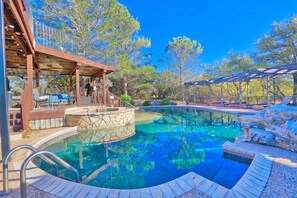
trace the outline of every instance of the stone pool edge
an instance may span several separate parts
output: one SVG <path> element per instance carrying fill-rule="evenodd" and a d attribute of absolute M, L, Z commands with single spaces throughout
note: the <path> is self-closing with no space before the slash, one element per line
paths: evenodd
<path fill-rule="evenodd" d="M 38 189 L 59 197 L 86 197 L 94 197 L 98 196 L 103 197 L 173 197 L 181 195 L 194 189 L 196 189 L 212 197 L 260 197 L 267 183 L 272 167 L 272 161 L 268 156 L 261 154 L 255 154 L 247 150 L 242 149 L 235 144 L 227 141 L 223 146 L 224 152 L 238 156 L 254 159 L 248 169 L 239 181 L 235 185 L 232 189 L 228 189 L 195 173 L 190 172 L 178 178 L 163 184 L 151 187 L 136 189 L 113 189 L 90 186 L 83 184 L 68 181 L 51 175 L 40 169 L 32 163 L 28 164 L 27 175 L 27 183 Z M 76 133 L 77 127 L 74 127 L 69 129 L 65 129 L 40 140 L 33 145 L 36 149 L 44 148 L 54 141 L 57 141 Z M 19 170 L 21 166 L 21 162 L 16 162 L 12 164 L 16 170 Z"/>

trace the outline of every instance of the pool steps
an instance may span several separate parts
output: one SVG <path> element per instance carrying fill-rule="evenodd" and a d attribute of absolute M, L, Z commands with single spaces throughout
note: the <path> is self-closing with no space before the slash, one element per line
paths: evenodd
<path fill-rule="evenodd" d="M 228 189 L 195 173 L 191 172 L 176 179 L 160 185 L 146 188 L 126 190 L 124 189 L 110 189 L 90 186 L 78 183 L 71 182 L 54 176 L 49 174 L 35 166 L 33 163 L 29 163 L 27 173 L 28 178 L 26 182 L 30 184 L 34 187 L 59 197 L 75 197 L 79 198 L 84 197 L 101 197 L 130 198 L 134 197 L 149 198 L 158 198 L 162 197 L 169 198 L 178 196 L 195 189 L 197 189 L 205 194 L 215 198 L 227 198 L 260 197 L 261 194 L 265 187 L 269 177 L 272 165 L 272 161 L 268 156 L 261 154 L 256 154 L 238 147 L 235 143 L 226 142 L 223 146 L 225 152 L 230 154 L 242 156 L 253 160 L 249 168 L 243 176 L 232 189 Z M 43 147 L 43 144 L 54 138 L 75 133 L 76 128 L 70 128 L 72 129 L 67 129 L 46 138 L 38 142 L 33 146 Z M 19 170 L 21 163 L 16 162 L 12 164 L 16 170 Z"/>

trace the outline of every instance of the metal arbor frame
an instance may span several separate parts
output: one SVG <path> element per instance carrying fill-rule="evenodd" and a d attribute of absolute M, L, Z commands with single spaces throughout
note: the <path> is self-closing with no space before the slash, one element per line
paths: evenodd
<path fill-rule="evenodd" d="M 205 85 L 209 87 L 210 96 L 211 98 L 211 86 L 215 84 L 221 84 L 233 82 L 250 82 L 251 80 L 260 79 L 266 79 L 266 98 L 269 104 L 270 98 L 270 88 L 271 80 L 280 76 L 284 75 L 293 74 L 297 73 L 297 64 L 287 64 L 289 65 L 284 65 L 275 67 L 271 67 L 243 72 L 217 78 L 208 80 L 204 80 L 188 82 L 185 83 L 185 86 L 201 85 Z"/>

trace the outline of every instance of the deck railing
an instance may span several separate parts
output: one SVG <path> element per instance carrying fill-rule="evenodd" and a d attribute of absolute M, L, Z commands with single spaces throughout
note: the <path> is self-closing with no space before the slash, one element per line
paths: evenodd
<path fill-rule="evenodd" d="M 29 21 L 30 26 L 32 33 L 34 32 L 33 25 L 33 16 L 31 7 L 30 2 L 30 0 L 23 0 L 24 7 Z"/>
<path fill-rule="evenodd" d="M 89 57 L 91 56 L 88 56 L 80 50 L 80 44 L 77 38 L 71 34 L 65 33 L 55 28 L 49 26 L 41 22 L 34 20 L 34 30 L 35 42 L 38 44 L 55 49 L 71 54 L 81 57 L 89 59 L 93 61 L 108 65 L 115 65 L 116 63 L 116 57 L 114 54 L 110 54 L 106 51 L 103 51 L 99 53 L 100 55 Z"/>
<path fill-rule="evenodd" d="M 121 107 L 122 105 L 122 103 L 121 98 L 112 93 L 108 91 L 107 94 L 107 104 L 108 106 L 117 107 Z"/>

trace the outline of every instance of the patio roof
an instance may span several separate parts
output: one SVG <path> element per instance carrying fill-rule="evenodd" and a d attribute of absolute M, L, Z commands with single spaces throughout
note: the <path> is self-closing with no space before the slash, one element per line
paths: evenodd
<path fill-rule="evenodd" d="M 291 74 L 297 73 L 297 64 L 287 64 L 289 65 L 285 65 L 274 67 L 265 68 L 261 69 L 251 70 L 239 73 L 237 73 L 227 76 L 217 78 L 208 80 L 203 80 L 190 82 L 186 82 L 185 84 L 186 86 L 197 85 L 210 85 L 223 83 L 234 82 L 240 82 L 238 81 L 246 82 L 250 81 L 254 79 L 259 79 L 268 77 L 273 78 L 280 76 L 280 75 Z"/>

